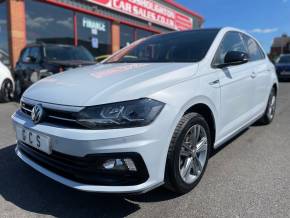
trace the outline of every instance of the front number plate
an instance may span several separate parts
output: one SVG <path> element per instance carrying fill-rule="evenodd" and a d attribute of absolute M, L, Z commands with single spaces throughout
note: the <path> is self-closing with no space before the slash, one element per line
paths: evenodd
<path fill-rule="evenodd" d="M 283 71 L 282 70 L 281 75 L 290 75 L 290 71 Z"/>
<path fill-rule="evenodd" d="M 21 141 L 31 146 L 48 154 L 51 154 L 50 138 L 41 134 L 39 134 L 26 128 L 20 127 L 16 127 L 16 137 L 18 141 Z"/>

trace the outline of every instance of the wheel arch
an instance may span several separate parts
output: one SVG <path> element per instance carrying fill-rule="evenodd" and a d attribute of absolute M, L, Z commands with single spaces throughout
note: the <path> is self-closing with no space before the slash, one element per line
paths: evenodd
<path fill-rule="evenodd" d="M 211 109 L 207 104 L 201 103 L 197 103 L 188 108 L 184 113 L 184 115 L 194 112 L 199 114 L 204 117 L 204 118 L 208 124 L 210 129 L 211 135 L 211 139 L 212 145 L 213 147 L 216 139 L 216 122 L 213 111 Z"/>
<path fill-rule="evenodd" d="M 276 94 L 278 93 L 278 87 L 277 83 L 274 83 L 273 86 L 274 89 Z"/>
<path fill-rule="evenodd" d="M 203 98 L 204 101 L 195 101 L 195 103 L 194 104 L 191 100 L 191 104 L 187 104 L 187 107 L 184 107 L 181 114 L 179 114 L 183 117 L 190 114 L 191 113 L 195 113 L 201 115 L 205 120 L 208 124 L 210 129 L 210 134 L 212 143 L 211 146 L 210 150 L 211 152 L 214 146 L 216 134 L 216 125 L 214 113 L 215 111 L 211 108 L 214 108 L 214 105 L 211 105 L 211 102 L 208 102 Z M 173 158 L 174 150 L 172 145 L 175 145 L 176 141 L 171 141 L 167 155 L 164 174 L 165 187 L 171 190 L 176 191 L 177 183 L 171 178 L 176 178 L 176 174 L 172 173 L 172 168 L 174 172 Z M 176 140 L 176 136 L 171 139 Z M 179 125 L 179 130 L 177 131 L 180 131 L 180 127 Z M 208 155 L 211 155 L 209 151 Z M 203 103 L 206 101 L 208 103 Z M 184 124 L 183 122 L 180 124 Z M 199 177 L 200 178 L 203 176 Z M 197 182 L 199 181 L 198 179 Z"/>

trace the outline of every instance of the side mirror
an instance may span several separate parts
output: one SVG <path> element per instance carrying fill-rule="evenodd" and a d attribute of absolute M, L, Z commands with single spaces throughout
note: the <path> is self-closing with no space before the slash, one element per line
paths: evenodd
<path fill-rule="evenodd" d="M 31 56 L 30 57 L 31 63 L 36 63 L 37 59 L 35 57 Z"/>
<path fill-rule="evenodd" d="M 249 61 L 249 57 L 247 53 L 238 51 L 229 51 L 226 55 L 224 61 L 224 66 L 225 64 L 224 68 L 225 66 L 229 66 L 240 65 L 246 63 Z"/>

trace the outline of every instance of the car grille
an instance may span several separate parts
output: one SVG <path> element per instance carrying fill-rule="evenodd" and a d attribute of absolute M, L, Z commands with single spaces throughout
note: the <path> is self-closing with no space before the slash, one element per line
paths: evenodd
<path fill-rule="evenodd" d="M 109 158 L 113 158 L 109 155 L 116 155 L 121 158 L 122 154 L 104 154 L 88 155 L 84 157 L 79 157 L 68 155 L 54 151 L 49 155 L 19 141 L 18 146 L 19 151 L 36 163 L 45 168 L 57 174 L 73 181 L 74 181 L 90 185 L 99 185 L 120 186 L 135 185 L 140 184 L 146 181 L 149 177 L 148 171 L 142 158 L 139 154 L 135 153 L 131 153 L 123 154 L 124 155 L 133 159 L 139 172 L 131 172 L 127 171 L 123 172 L 109 172 L 101 168 L 103 161 Z"/>
<path fill-rule="evenodd" d="M 45 117 L 43 121 L 44 122 L 45 122 L 59 126 L 67 127 L 72 128 L 85 129 L 87 128 L 83 126 L 79 124 L 78 124 L 75 117 L 76 117 L 77 112 L 65 111 L 58 110 L 47 108 L 43 108 L 45 112 Z M 31 117 L 31 113 L 34 106 L 34 105 L 22 102 L 21 103 L 21 110 L 22 112 L 30 117 Z"/>

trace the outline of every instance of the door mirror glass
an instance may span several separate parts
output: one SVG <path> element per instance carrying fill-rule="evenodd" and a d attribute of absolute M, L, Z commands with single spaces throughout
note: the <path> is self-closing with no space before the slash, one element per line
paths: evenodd
<path fill-rule="evenodd" d="M 236 51 L 229 51 L 226 55 L 224 61 L 224 63 L 222 67 L 238 65 L 240 65 L 248 62 L 249 60 L 248 54 L 244 52 Z"/>

